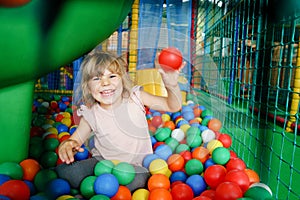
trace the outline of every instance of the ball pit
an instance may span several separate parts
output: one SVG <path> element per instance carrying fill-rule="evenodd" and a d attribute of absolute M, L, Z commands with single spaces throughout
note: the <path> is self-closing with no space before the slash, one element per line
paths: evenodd
<path fill-rule="evenodd" d="M 70 188 L 63 182 L 51 168 L 61 163 L 57 156 L 57 147 L 63 140 L 68 138 L 77 128 L 72 118 L 74 114 L 67 111 L 72 105 L 68 103 L 66 109 L 58 103 L 63 99 L 56 96 L 54 100 L 50 98 L 49 105 L 43 102 L 43 98 L 39 99 L 38 105 L 44 108 L 35 110 L 42 112 L 34 117 L 38 119 L 40 115 L 46 118 L 40 117 L 45 121 L 35 120 L 40 126 L 32 126 L 30 133 L 29 158 L 19 163 L 8 162 L 0 164 L 0 191 L 3 184 L 9 184 L 12 179 L 17 186 L 21 182 L 22 187 L 28 197 L 29 190 L 31 200 L 42 200 L 47 199 L 47 195 L 60 200 L 76 198 L 77 194 L 86 199 L 99 200 L 115 199 L 150 200 L 164 199 L 183 200 L 187 199 L 194 200 L 201 200 L 245 198 L 258 198 L 258 196 L 272 197 L 271 190 L 261 182 L 258 174 L 253 170 L 247 167 L 245 163 L 233 150 L 229 150 L 232 142 L 230 135 L 222 132 L 222 127 L 215 129 L 207 125 L 214 121 L 218 122 L 211 111 L 203 106 L 191 102 L 183 107 L 185 114 L 181 111 L 174 113 L 164 113 L 149 109 L 147 113 L 149 128 L 153 130 L 151 137 L 154 153 L 146 156 L 143 161 L 143 166 L 148 169 L 151 175 L 146 181 L 145 188 L 140 188 L 131 192 L 126 186 L 135 178 L 135 172 L 133 166 L 124 162 L 108 160 L 99 161 L 94 168 L 94 175 L 85 178 L 78 189 Z M 76 156 L 76 160 L 83 160 L 89 157 L 88 150 L 91 145 L 85 147 L 85 154 Z M 11 198 L 8 193 L 0 193 L 0 199 L 7 199 Z M 71 100 L 64 97 L 64 102 Z M 71 120 L 71 124 L 64 121 Z M 152 122 L 153 118 L 157 122 Z"/>

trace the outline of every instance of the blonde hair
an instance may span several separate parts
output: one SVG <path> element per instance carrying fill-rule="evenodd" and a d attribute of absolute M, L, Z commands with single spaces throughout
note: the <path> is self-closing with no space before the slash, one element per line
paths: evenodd
<path fill-rule="evenodd" d="M 89 91 L 88 84 L 89 80 L 94 77 L 103 75 L 106 69 L 115 74 L 117 74 L 121 77 L 123 85 L 123 90 L 122 95 L 124 98 L 128 98 L 133 85 L 131 80 L 127 72 L 127 63 L 120 55 L 120 57 L 114 54 L 109 52 L 105 52 L 97 49 L 95 49 L 88 54 L 84 59 L 81 65 L 81 86 L 78 88 L 82 90 L 82 101 L 86 106 L 90 107 L 96 103 L 95 99 L 92 96 Z"/>

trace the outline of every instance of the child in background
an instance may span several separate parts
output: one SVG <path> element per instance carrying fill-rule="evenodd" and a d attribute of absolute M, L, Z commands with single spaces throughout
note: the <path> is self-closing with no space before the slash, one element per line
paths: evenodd
<path fill-rule="evenodd" d="M 79 188 L 81 181 L 86 177 L 94 174 L 94 168 L 98 161 L 105 159 L 122 161 L 130 163 L 135 167 L 136 175 L 132 183 L 128 186 L 131 191 L 145 186 L 146 181 L 149 176 L 149 172 L 142 165 L 143 160 L 146 155 L 153 153 L 145 112 L 145 106 L 155 110 L 173 112 L 180 111 L 182 102 L 180 90 L 178 84 L 179 71 L 170 71 L 166 72 L 158 68 L 168 93 L 167 97 L 156 96 L 144 91 L 142 87 L 133 85 L 126 71 L 127 67 L 125 60 L 113 54 L 98 50 L 94 50 L 86 56 L 81 65 L 81 71 L 82 75 L 81 80 L 82 99 L 83 105 L 77 110 L 77 114 L 81 117 L 77 128 L 70 138 L 62 142 L 59 147 L 58 152 L 60 158 L 64 163 L 55 167 L 59 177 L 68 180 L 71 186 L 75 188 Z M 83 152 L 82 146 L 89 138 L 92 132 L 94 135 L 94 148 L 91 149 L 92 157 L 88 159 L 74 162 L 74 155 L 78 152 Z"/>

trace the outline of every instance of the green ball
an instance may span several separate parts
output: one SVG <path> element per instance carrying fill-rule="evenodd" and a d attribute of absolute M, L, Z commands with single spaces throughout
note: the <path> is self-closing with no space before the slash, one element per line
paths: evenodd
<path fill-rule="evenodd" d="M 96 195 L 89 199 L 92 200 L 110 200 L 110 198 L 104 195 L 99 194 L 97 195 Z"/>
<path fill-rule="evenodd" d="M 187 136 L 193 134 L 201 135 L 200 134 L 201 132 L 199 128 L 194 126 L 192 126 L 189 128 L 188 129 L 186 133 Z"/>
<path fill-rule="evenodd" d="M 186 174 L 190 176 L 196 174 L 201 174 L 203 171 L 203 165 L 200 160 L 196 159 L 191 159 L 187 161 L 185 165 L 185 170 Z"/>
<path fill-rule="evenodd" d="M 44 150 L 41 142 L 40 144 L 38 143 L 32 143 L 31 145 L 30 143 L 29 150 L 29 157 L 31 157 L 37 160 L 39 159 L 42 154 Z"/>
<path fill-rule="evenodd" d="M 5 162 L 0 164 L 0 174 L 6 175 L 13 179 L 21 180 L 23 177 L 23 170 L 22 168 L 18 163 L 14 162 Z"/>
<path fill-rule="evenodd" d="M 114 166 L 114 163 L 110 160 L 102 160 L 100 161 L 96 164 L 94 168 L 94 172 L 95 176 L 100 176 L 102 174 L 107 173 L 111 173 Z"/>
<path fill-rule="evenodd" d="M 166 139 L 165 142 L 172 150 L 172 152 L 174 152 L 176 148 L 179 144 L 179 142 L 174 138 L 170 137 Z"/>
<path fill-rule="evenodd" d="M 40 164 L 45 168 L 55 167 L 58 159 L 58 156 L 55 152 L 51 151 L 46 151 L 41 155 L 40 160 Z"/>
<path fill-rule="evenodd" d="M 94 183 L 97 178 L 97 176 L 87 176 L 89 177 L 84 178 L 80 185 L 80 191 L 83 196 L 88 199 L 92 198 L 91 197 L 95 195 L 94 188 Z"/>
<path fill-rule="evenodd" d="M 192 148 L 200 146 L 202 143 L 202 139 L 200 135 L 198 134 L 191 134 L 187 136 L 186 139 L 186 143 Z"/>
<path fill-rule="evenodd" d="M 206 126 L 208 125 L 208 122 L 212 119 L 209 117 L 204 117 L 201 122 L 201 125 Z"/>
<path fill-rule="evenodd" d="M 178 154 L 184 151 L 190 151 L 190 147 L 186 144 L 179 144 L 175 150 L 176 153 Z"/>
<path fill-rule="evenodd" d="M 134 166 L 126 162 L 120 162 L 112 169 L 112 173 L 117 179 L 120 185 L 127 185 L 131 183 L 134 180 L 135 176 L 135 171 Z"/>
<path fill-rule="evenodd" d="M 272 194 L 265 188 L 263 187 L 269 187 L 261 183 L 258 183 L 261 185 L 255 186 L 250 186 L 250 188 L 245 192 L 244 197 L 249 197 L 256 200 L 261 200 L 272 199 Z"/>
<path fill-rule="evenodd" d="M 55 151 L 58 146 L 59 146 L 59 140 L 56 138 L 48 138 L 44 140 L 43 143 L 44 149 L 47 151 Z"/>
<path fill-rule="evenodd" d="M 213 116 L 213 112 L 210 110 L 206 109 L 204 110 L 203 110 L 201 114 L 201 118 L 203 118 L 207 116 Z"/>
<path fill-rule="evenodd" d="M 157 141 L 164 141 L 171 136 L 171 132 L 173 131 L 169 128 L 165 127 L 160 127 L 162 128 L 158 128 L 155 133 L 155 135 L 154 135 Z"/>
<path fill-rule="evenodd" d="M 34 185 L 36 186 L 37 190 L 41 192 L 45 190 L 48 182 L 57 178 L 57 175 L 55 171 L 50 169 L 41 169 L 36 175 L 34 178 Z"/>
<path fill-rule="evenodd" d="M 213 150 L 212 155 L 212 160 L 217 164 L 224 165 L 229 161 L 230 157 L 230 152 L 227 148 L 223 147 L 217 147 L 217 148 Z"/>

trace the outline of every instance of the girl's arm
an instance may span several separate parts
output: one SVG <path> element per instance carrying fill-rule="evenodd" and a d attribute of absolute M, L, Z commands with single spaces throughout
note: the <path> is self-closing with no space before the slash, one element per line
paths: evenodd
<path fill-rule="evenodd" d="M 89 136 L 91 132 L 91 129 L 87 121 L 82 117 L 78 126 L 74 133 L 72 134 L 70 138 L 64 141 L 59 145 L 58 150 L 59 158 L 63 161 L 61 162 L 66 162 L 66 164 L 68 164 L 74 162 L 74 155 L 78 152 L 83 152 L 84 150 L 81 146 Z"/>

